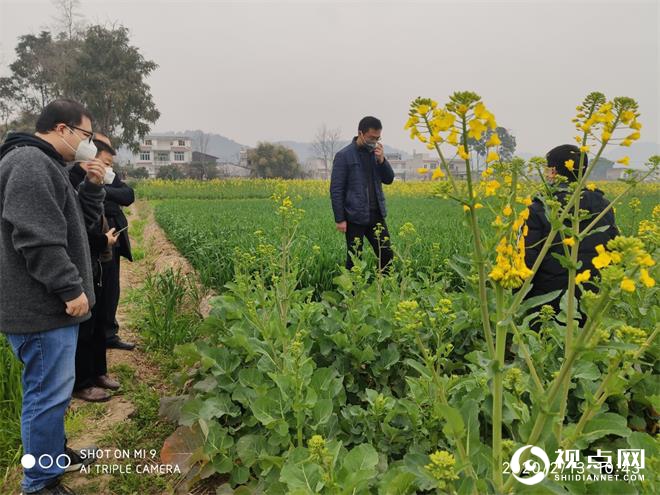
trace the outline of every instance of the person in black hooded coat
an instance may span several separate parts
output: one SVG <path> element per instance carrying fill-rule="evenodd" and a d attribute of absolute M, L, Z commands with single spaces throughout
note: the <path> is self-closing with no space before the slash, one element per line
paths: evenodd
<path fill-rule="evenodd" d="M 532 281 L 532 287 L 526 295 L 526 299 L 559 290 L 564 291 L 549 303 L 558 314 L 561 298 L 568 286 L 568 272 L 551 253 L 564 254 L 561 237 L 556 235 L 552 245 L 544 257 Z M 539 198 L 535 198 L 529 208 L 529 217 L 527 221 L 528 234 L 525 238 L 525 257 L 526 265 L 531 268 L 540 254 L 541 249 L 551 229 L 550 223 L 546 215 L 543 202 Z M 579 271 L 590 270 L 593 278 L 597 273 L 592 261 L 597 255 L 596 246 L 605 244 L 619 234 L 615 222 L 614 213 L 611 208 L 597 223 L 594 228 L 607 227 L 603 232 L 594 232 L 583 239 L 579 246 L 578 259 L 582 264 Z M 580 150 L 576 146 L 568 144 L 553 148 L 546 154 L 548 181 L 553 182 L 556 176 L 564 176 L 569 183 L 577 181 L 578 169 L 580 161 Z M 580 230 L 585 228 L 610 204 L 600 189 L 582 189 L 579 208 L 589 212 L 588 218 L 580 222 Z M 571 193 L 565 183 L 558 186 L 554 194 L 555 198 L 563 204 L 570 198 Z M 585 153 L 582 167 L 586 170 L 588 160 Z M 565 163 L 571 159 L 573 163 L 573 167 L 567 167 Z M 570 225 L 570 219 L 566 219 L 566 225 Z M 579 299 L 579 289 L 576 294 Z"/>
<path fill-rule="evenodd" d="M 120 297 L 120 268 L 121 256 L 132 262 L 132 254 L 128 230 L 121 230 L 128 226 L 128 221 L 121 208 L 129 206 L 135 201 L 134 190 L 116 175 L 112 184 L 105 186 L 106 196 L 104 204 L 104 210 L 110 228 L 115 228 L 119 235 L 118 241 L 112 249 L 112 259 L 102 264 L 103 270 L 103 312 L 99 315 L 101 324 L 104 328 L 107 347 L 124 350 L 130 350 L 134 349 L 134 344 L 123 340 L 118 336 L 119 327 L 116 318 L 116 313 Z"/>

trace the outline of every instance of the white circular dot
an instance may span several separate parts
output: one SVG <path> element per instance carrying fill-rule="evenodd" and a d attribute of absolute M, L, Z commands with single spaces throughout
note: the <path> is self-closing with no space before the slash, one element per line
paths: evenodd
<path fill-rule="evenodd" d="M 32 455 L 30 454 L 26 454 L 22 456 L 21 461 L 21 465 L 26 469 L 30 469 L 34 467 L 36 463 L 36 458 Z"/>

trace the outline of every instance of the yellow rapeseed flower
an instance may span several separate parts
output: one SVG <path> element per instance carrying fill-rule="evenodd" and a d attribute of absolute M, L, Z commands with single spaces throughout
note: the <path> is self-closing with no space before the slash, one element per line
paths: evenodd
<path fill-rule="evenodd" d="M 490 137 L 486 144 L 489 147 L 497 146 L 501 145 L 501 141 L 499 137 L 496 133 L 493 133 Z"/>
<path fill-rule="evenodd" d="M 428 105 L 422 104 L 424 105 L 419 105 L 417 108 L 418 113 L 423 116 L 424 116 L 430 111 L 430 107 Z"/>
<path fill-rule="evenodd" d="M 434 169 L 432 176 L 432 180 L 435 180 L 441 178 L 445 176 L 444 172 L 442 171 L 440 167 L 438 167 Z"/>
<path fill-rule="evenodd" d="M 580 147 L 580 151 L 585 153 L 589 152 L 590 146 L 588 145 L 584 145 Z"/>
<path fill-rule="evenodd" d="M 510 205 L 506 205 L 503 210 L 503 214 L 508 217 L 509 216 L 511 215 L 513 211 Z"/>
<path fill-rule="evenodd" d="M 620 288 L 625 291 L 628 292 L 634 292 L 635 289 L 635 285 L 633 280 L 627 277 L 624 277 L 620 284 Z"/>
<path fill-rule="evenodd" d="M 475 105 L 474 112 L 476 118 L 483 119 L 487 118 L 487 113 L 488 113 L 485 106 L 482 102 L 480 102 Z"/>
<path fill-rule="evenodd" d="M 417 169 L 418 174 L 423 175 L 427 174 L 429 170 L 429 169 L 425 167 L 421 167 Z"/>
<path fill-rule="evenodd" d="M 461 144 L 458 148 L 458 153 L 461 158 L 465 160 L 469 159 L 469 155 L 466 151 L 464 146 L 462 145 Z"/>
<path fill-rule="evenodd" d="M 575 239 L 572 237 L 567 237 L 562 240 L 562 243 L 567 246 L 572 247 L 575 245 Z"/>
<path fill-rule="evenodd" d="M 625 156 L 616 161 L 618 162 L 616 163 L 624 164 L 622 165 L 628 166 L 630 162 L 630 158 L 629 156 Z"/>
<path fill-rule="evenodd" d="M 476 140 L 480 140 L 482 135 L 486 130 L 486 126 L 478 119 L 474 119 L 468 122 L 469 131 L 468 132 L 468 137 L 472 138 Z"/>
<path fill-rule="evenodd" d="M 487 163 L 490 163 L 494 161 L 498 161 L 500 159 L 499 155 L 496 151 L 492 150 L 488 152 L 488 154 L 486 160 Z"/>
<path fill-rule="evenodd" d="M 603 245 L 599 244 L 596 248 L 598 255 L 591 260 L 595 268 L 601 269 L 607 266 L 612 262 L 612 258 Z"/>
<path fill-rule="evenodd" d="M 635 116 L 634 112 L 630 110 L 627 110 L 623 112 L 622 111 L 621 118 L 622 123 L 627 124 L 632 120 Z"/>
<path fill-rule="evenodd" d="M 590 270 L 588 269 L 576 275 L 575 280 L 575 284 L 580 284 L 589 280 L 590 280 L 591 274 Z"/>
<path fill-rule="evenodd" d="M 591 191 L 595 191 L 597 189 L 597 185 L 594 183 L 588 183 L 586 187 L 587 189 Z"/>
<path fill-rule="evenodd" d="M 643 266 L 650 267 L 655 265 L 655 261 L 653 259 L 648 253 L 645 253 L 637 259 L 638 265 Z"/>
<path fill-rule="evenodd" d="M 564 164 L 566 168 L 570 171 L 573 171 L 574 169 L 574 160 L 570 159 L 568 160 L 566 160 Z"/>
<path fill-rule="evenodd" d="M 487 197 L 490 196 L 495 195 L 497 190 L 501 187 L 501 184 L 496 180 L 491 180 L 493 181 L 488 181 L 485 186 L 485 194 Z"/>
<path fill-rule="evenodd" d="M 645 287 L 650 288 L 654 286 L 655 285 L 655 281 L 649 274 L 647 269 L 643 268 L 640 271 L 640 280 L 643 284 Z"/>

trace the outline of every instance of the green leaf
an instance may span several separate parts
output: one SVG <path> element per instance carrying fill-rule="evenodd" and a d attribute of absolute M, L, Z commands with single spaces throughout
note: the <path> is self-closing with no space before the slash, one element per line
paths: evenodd
<path fill-rule="evenodd" d="M 560 264 L 564 269 L 568 270 L 572 268 L 575 270 L 579 269 L 578 265 L 572 261 L 568 256 L 562 255 L 558 253 L 553 252 L 552 251 L 551 256 L 558 260 Z"/>
<path fill-rule="evenodd" d="M 341 483 L 342 489 L 347 493 L 362 493 L 367 491 L 371 483 L 375 481 L 376 475 L 376 467 L 379 461 L 378 452 L 369 444 L 361 444 L 354 448 L 344 457 L 341 468 L 337 476 L 338 479 Z"/>
<path fill-rule="evenodd" d="M 443 430 L 447 434 L 461 439 L 465 433 L 465 428 L 463 419 L 459 411 L 455 408 L 449 405 L 436 404 L 436 408 L 440 413 L 447 423 Z"/>
<path fill-rule="evenodd" d="M 216 422 L 213 422 L 208 425 L 208 434 L 207 434 L 204 446 L 204 452 L 211 457 L 215 456 L 218 453 L 224 453 L 234 444 L 234 440 L 220 424 Z"/>
<path fill-rule="evenodd" d="M 587 380 L 592 381 L 598 380 L 601 376 L 601 373 L 597 366 L 592 362 L 586 361 L 580 361 L 574 366 L 573 376 L 574 378 Z"/>
<path fill-rule="evenodd" d="M 266 440 L 263 435 L 255 434 L 249 434 L 241 437 L 236 443 L 236 452 L 241 461 L 242 465 L 250 468 L 259 458 L 260 453 L 265 450 L 267 445 Z"/>
<path fill-rule="evenodd" d="M 402 467 L 390 468 L 384 475 L 379 484 L 378 495 L 407 495 L 415 493 L 417 488 L 416 477 L 413 473 L 409 472 Z"/>
<path fill-rule="evenodd" d="M 554 291 L 527 299 L 519 306 L 518 314 L 526 314 L 530 309 L 534 308 L 539 307 L 555 299 L 562 291 L 562 289 Z"/>
<path fill-rule="evenodd" d="M 231 400 L 227 394 L 221 394 L 204 400 L 199 412 L 199 417 L 207 421 L 215 418 L 219 418 L 226 416 L 236 417 L 240 415 L 240 410 Z"/>
<path fill-rule="evenodd" d="M 276 395 L 279 396 L 279 393 L 272 388 L 269 395 L 259 397 L 252 403 L 251 408 L 254 415 L 265 427 L 281 419 L 284 419 L 283 413 L 286 413 L 289 409 L 288 403 L 273 398 L 272 395 Z"/>
<path fill-rule="evenodd" d="M 287 485 L 290 493 L 295 492 L 309 494 L 317 493 L 323 488 L 322 473 L 322 468 L 317 464 L 310 462 L 301 461 L 297 462 L 293 460 L 300 456 L 292 455 L 280 472 L 280 476 L 279 480 Z M 306 459 L 309 455 L 306 449 L 295 449 L 293 453 L 302 450 Z"/>
<path fill-rule="evenodd" d="M 330 399 L 318 399 L 312 410 L 312 414 L 313 426 L 317 427 L 321 425 L 326 424 L 332 415 L 333 411 L 333 401 Z"/>
<path fill-rule="evenodd" d="M 381 352 L 380 357 L 376 363 L 377 367 L 387 370 L 388 369 L 399 361 L 400 355 L 397 346 L 394 344 L 390 344 L 385 350 Z"/>
<path fill-rule="evenodd" d="M 620 415 L 609 412 L 605 412 L 597 415 L 590 421 L 586 425 L 581 436 L 576 440 L 575 445 L 577 449 L 584 449 L 596 440 L 608 435 L 616 435 L 626 438 L 633 432 L 628 428 L 626 418 Z M 566 430 L 566 436 L 569 436 L 574 430 L 575 425 L 570 425 Z"/>
<path fill-rule="evenodd" d="M 349 275 L 345 274 L 342 274 L 332 279 L 335 284 L 346 292 L 352 291 L 353 286 L 353 282 Z"/>
<path fill-rule="evenodd" d="M 179 424 L 187 426 L 192 426 L 193 423 L 199 419 L 200 414 L 200 410 L 203 406 L 203 402 L 200 398 L 195 398 L 190 400 L 183 404 L 179 420 Z"/>
<path fill-rule="evenodd" d="M 632 432 L 627 440 L 630 447 L 634 449 L 644 449 L 646 458 L 655 457 L 660 454 L 660 445 L 653 437 L 646 433 L 638 432 Z"/>
<path fill-rule="evenodd" d="M 248 481 L 250 476 L 250 472 L 248 468 L 244 466 L 235 465 L 232 471 L 230 479 L 232 483 L 237 484 L 243 484 Z"/>

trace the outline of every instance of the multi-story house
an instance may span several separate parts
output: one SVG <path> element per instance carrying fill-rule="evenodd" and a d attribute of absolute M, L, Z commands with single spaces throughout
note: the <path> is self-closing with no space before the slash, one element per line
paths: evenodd
<path fill-rule="evenodd" d="M 135 167 L 145 167 L 149 173 L 149 177 L 156 177 L 159 168 L 166 165 L 182 165 L 192 162 L 192 141 L 190 137 L 184 136 L 148 135 L 141 141 L 139 151 L 135 159 Z"/>

